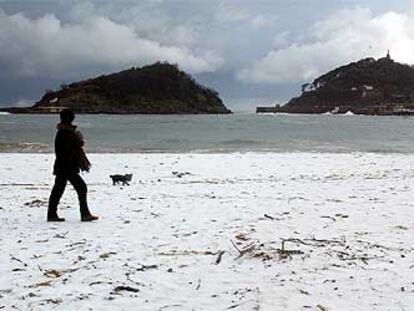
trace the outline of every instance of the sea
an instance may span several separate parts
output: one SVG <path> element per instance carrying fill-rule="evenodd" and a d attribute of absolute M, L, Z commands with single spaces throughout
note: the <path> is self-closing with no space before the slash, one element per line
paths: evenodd
<path fill-rule="evenodd" d="M 349 115 L 313 115 L 236 113 L 229 115 L 78 115 L 75 121 L 86 140 L 86 151 L 92 153 L 201 153 L 264 152 L 295 152 L 340 153 L 365 152 L 378 153 L 414 153 L 414 117 L 396 117 Z M 53 152 L 54 137 L 58 120 L 58 115 L 24 115 L 0 114 L 0 152 L 46 153 Z"/>

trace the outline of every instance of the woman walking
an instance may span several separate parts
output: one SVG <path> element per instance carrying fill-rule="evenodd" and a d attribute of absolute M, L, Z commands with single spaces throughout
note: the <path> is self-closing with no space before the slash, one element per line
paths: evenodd
<path fill-rule="evenodd" d="M 82 221 L 93 221 L 99 218 L 91 214 L 88 207 L 87 200 L 87 187 L 81 176 L 79 175 L 80 171 L 89 171 L 91 165 L 86 156 L 83 149 L 84 142 L 81 134 L 72 123 L 75 118 L 73 111 L 69 109 L 65 109 L 60 112 L 60 122 L 57 126 L 57 133 L 55 139 L 55 149 L 56 159 L 54 165 L 53 174 L 56 176 L 55 181 L 49 200 L 47 221 L 65 221 L 65 219 L 58 216 L 57 211 L 57 207 L 66 187 L 68 181 L 72 184 L 76 191 L 78 196 Z"/>

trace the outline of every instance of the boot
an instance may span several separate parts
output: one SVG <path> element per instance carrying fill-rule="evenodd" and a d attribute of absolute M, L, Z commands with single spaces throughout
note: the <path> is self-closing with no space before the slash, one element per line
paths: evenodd
<path fill-rule="evenodd" d="M 95 216 L 91 214 L 83 216 L 81 216 L 81 221 L 84 222 L 88 222 L 97 220 L 100 218 L 97 216 Z"/>
<path fill-rule="evenodd" d="M 52 215 L 48 215 L 47 220 L 49 222 L 61 222 L 65 221 L 65 218 L 62 218 L 56 215 L 50 216 Z"/>

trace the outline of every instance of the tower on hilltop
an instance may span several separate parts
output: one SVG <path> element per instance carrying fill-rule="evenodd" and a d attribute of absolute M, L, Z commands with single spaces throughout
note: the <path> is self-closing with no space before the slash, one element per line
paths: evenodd
<path fill-rule="evenodd" d="M 390 51 L 388 48 L 387 52 L 386 59 L 391 60 Z"/>

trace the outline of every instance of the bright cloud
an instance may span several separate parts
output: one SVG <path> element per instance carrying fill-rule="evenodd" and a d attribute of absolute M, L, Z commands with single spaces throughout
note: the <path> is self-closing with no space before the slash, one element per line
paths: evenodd
<path fill-rule="evenodd" d="M 131 27 L 102 16 L 88 16 L 77 23 L 64 23 L 52 14 L 46 14 L 38 19 L 28 17 L 23 14 L 8 15 L 0 9 L 0 67 L 3 73 L 19 76 L 42 76 L 46 74 L 65 78 L 78 75 L 79 71 L 89 71 L 94 68 L 107 68 L 119 69 L 129 66 L 143 65 L 157 61 L 166 61 L 179 64 L 181 68 L 193 73 L 208 72 L 214 71 L 223 64 L 223 60 L 212 51 L 205 51 L 196 55 L 184 46 L 164 45 L 156 41 L 142 37 Z"/>
<path fill-rule="evenodd" d="M 315 23 L 313 27 L 309 29 L 306 43 L 293 43 L 280 49 L 272 50 L 263 58 L 253 62 L 237 74 L 238 78 L 244 82 L 261 83 L 273 83 L 307 81 L 313 79 L 318 75 L 336 66 L 366 57 L 378 57 L 385 56 L 387 50 L 390 49 L 392 58 L 400 62 L 414 64 L 414 15 L 391 12 L 375 15 L 368 9 L 347 9 L 339 12 L 322 21 Z"/>

